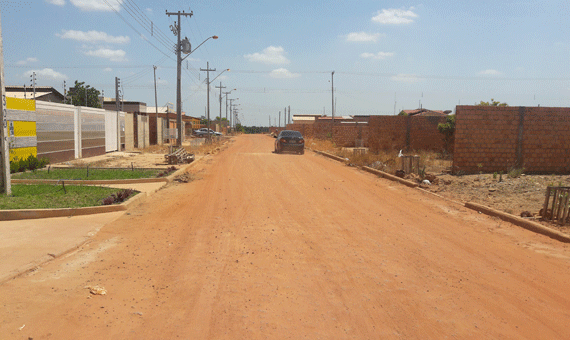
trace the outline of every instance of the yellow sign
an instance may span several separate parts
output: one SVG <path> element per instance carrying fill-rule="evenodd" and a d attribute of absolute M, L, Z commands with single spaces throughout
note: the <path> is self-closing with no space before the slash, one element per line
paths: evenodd
<path fill-rule="evenodd" d="M 7 109 L 17 110 L 28 111 L 35 111 L 36 109 L 36 101 L 31 99 L 21 99 L 17 98 L 7 97 L 6 99 L 6 103 Z"/>

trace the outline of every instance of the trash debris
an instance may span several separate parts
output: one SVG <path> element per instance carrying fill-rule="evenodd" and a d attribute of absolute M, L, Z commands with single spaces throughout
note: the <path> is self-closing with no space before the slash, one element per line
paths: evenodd
<path fill-rule="evenodd" d="M 23 325 L 19 328 L 20 332 L 25 326 L 25 323 L 24 325 Z"/>
<path fill-rule="evenodd" d="M 422 181 L 422 184 L 430 186 L 428 185 L 431 185 L 431 182 L 428 180 L 426 179 Z"/>
<path fill-rule="evenodd" d="M 192 181 L 193 179 L 193 177 L 187 172 L 184 173 L 184 174 L 176 176 L 174 179 L 176 181 L 182 183 L 188 183 Z"/>
<path fill-rule="evenodd" d="M 87 286 L 84 288 L 89 289 L 89 290 L 92 295 L 105 295 L 107 294 L 107 290 L 105 288 L 98 286 Z"/>
<path fill-rule="evenodd" d="M 395 174 L 397 177 L 404 178 L 406 174 L 404 170 L 396 170 Z"/>

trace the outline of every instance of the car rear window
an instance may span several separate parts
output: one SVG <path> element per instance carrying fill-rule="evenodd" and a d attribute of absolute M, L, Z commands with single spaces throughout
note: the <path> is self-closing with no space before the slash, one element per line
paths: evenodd
<path fill-rule="evenodd" d="M 296 131 L 282 131 L 281 134 L 282 137 L 301 137 L 302 139 L 302 134 L 300 132 Z"/>

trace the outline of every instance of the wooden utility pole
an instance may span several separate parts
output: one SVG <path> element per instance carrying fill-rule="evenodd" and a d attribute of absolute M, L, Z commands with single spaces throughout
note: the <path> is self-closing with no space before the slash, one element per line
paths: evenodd
<path fill-rule="evenodd" d="M 220 89 L 219 101 L 220 109 L 220 116 L 219 114 L 220 125 L 221 127 L 222 115 L 222 89 L 224 89 L 227 87 L 222 86 L 222 82 L 220 80 L 220 86 L 216 86 L 216 88 Z"/>
<path fill-rule="evenodd" d="M 170 27 L 172 31 L 177 37 L 177 43 L 176 47 L 177 61 L 177 107 L 177 123 L 178 139 L 177 146 L 182 146 L 182 112 L 181 105 L 182 107 L 181 98 L 181 65 L 182 61 L 181 52 L 181 16 L 190 17 L 193 15 L 193 12 L 189 13 L 182 12 L 178 11 L 172 13 L 166 12 L 166 15 L 170 16 L 175 15 L 179 18 L 176 24 Z"/>
<path fill-rule="evenodd" d="M 1 27 L 1 20 L 0 22 L 0 97 L 2 100 L 2 110 L 1 114 L 2 118 L 2 125 L 0 129 L 1 165 L 0 188 L 1 192 L 9 196 L 11 195 L 11 187 L 10 166 L 8 137 L 7 126 L 7 110 L 6 103 L 4 67 L 3 50 L 3 43 Z"/>

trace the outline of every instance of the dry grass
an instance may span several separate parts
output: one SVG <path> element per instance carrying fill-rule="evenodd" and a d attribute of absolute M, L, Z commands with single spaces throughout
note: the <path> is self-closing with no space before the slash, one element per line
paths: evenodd
<path fill-rule="evenodd" d="M 399 150 L 385 151 L 381 151 L 378 153 L 355 154 L 351 149 L 344 150 L 328 140 L 307 139 L 306 144 L 309 148 L 320 151 L 327 152 L 350 160 L 348 162 L 357 166 L 367 166 L 390 173 L 395 173 L 396 170 L 401 168 L 401 163 L 398 157 Z M 410 152 L 405 154 L 420 156 L 420 166 L 422 170 L 425 165 L 425 171 L 429 173 L 441 173 L 451 169 L 452 161 L 448 159 L 444 159 L 444 156 L 439 153 L 431 151 L 419 151 L 417 152 Z"/>

